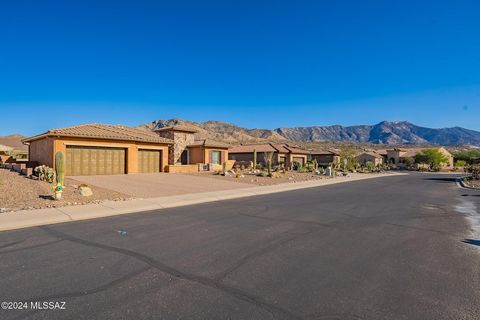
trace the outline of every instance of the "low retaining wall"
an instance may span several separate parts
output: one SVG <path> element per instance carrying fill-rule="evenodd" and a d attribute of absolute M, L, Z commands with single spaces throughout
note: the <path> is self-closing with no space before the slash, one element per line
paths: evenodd
<path fill-rule="evenodd" d="M 166 166 L 166 172 L 171 173 L 195 173 L 199 171 L 198 169 L 198 165 L 196 164 L 192 165 L 170 165 Z"/>

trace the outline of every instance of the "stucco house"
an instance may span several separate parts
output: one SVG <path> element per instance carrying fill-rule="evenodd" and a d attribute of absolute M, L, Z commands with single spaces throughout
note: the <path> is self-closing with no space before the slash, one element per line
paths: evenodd
<path fill-rule="evenodd" d="M 307 161 L 310 153 L 308 150 L 302 149 L 296 146 L 285 144 L 263 143 L 264 144 L 258 144 L 238 145 L 229 149 L 229 159 L 234 160 L 240 163 L 245 162 L 253 162 L 253 158 L 254 150 L 257 154 L 257 162 L 265 166 L 266 164 L 265 153 L 273 152 L 273 159 L 272 164 L 275 165 L 282 163 L 287 167 L 291 167 L 295 161 L 303 166 Z"/>
<path fill-rule="evenodd" d="M 66 176 L 82 175 L 123 174 L 146 172 L 164 172 L 168 163 L 168 147 L 173 144 L 172 140 L 161 137 L 156 133 L 117 125 L 86 124 L 75 126 L 50 130 L 44 133 L 24 139 L 23 142 L 28 145 L 29 160 L 41 164 L 55 168 L 55 152 L 64 152 Z"/>
<path fill-rule="evenodd" d="M 369 162 L 373 163 L 376 166 L 382 165 L 384 161 L 383 156 L 374 151 L 370 151 L 366 150 L 359 154 L 357 157 L 359 164 L 364 166 Z"/>
<path fill-rule="evenodd" d="M 197 172 L 201 170 L 216 170 L 221 169 L 222 163 L 228 159 L 228 145 L 210 140 L 195 140 L 195 129 L 179 126 L 160 128 L 155 132 L 117 125 L 89 124 L 75 126 L 50 130 L 46 132 L 23 140 L 24 144 L 28 145 L 29 158 L 32 163 L 45 165 L 54 168 L 55 164 L 54 158 L 57 152 L 63 152 L 65 156 L 66 175 L 93 175 L 168 172 Z"/>
<path fill-rule="evenodd" d="M 454 158 L 452 154 L 448 150 L 443 147 L 435 147 L 431 148 L 398 148 L 390 149 L 386 150 L 387 154 L 386 159 L 387 163 L 396 165 L 399 167 L 406 167 L 406 158 L 415 158 L 415 156 L 421 152 L 426 149 L 435 149 L 442 153 L 448 159 L 447 163 L 443 164 L 442 167 L 448 169 L 453 168 L 454 164 Z"/>
<path fill-rule="evenodd" d="M 310 153 L 310 160 L 314 160 L 315 159 L 319 165 L 325 166 L 339 164 L 340 162 L 340 155 L 337 151 L 333 150 L 312 150 Z"/>
<path fill-rule="evenodd" d="M 221 165 L 228 160 L 229 149 L 229 145 L 209 139 L 196 139 L 195 134 L 198 130 L 184 126 L 170 126 L 154 129 L 159 136 L 172 140 L 173 144 L 170 145 L 168 162 L 169 166 L 169 172 L 195 172 L 201 170 L 213 170 L 220 169 Z"/>

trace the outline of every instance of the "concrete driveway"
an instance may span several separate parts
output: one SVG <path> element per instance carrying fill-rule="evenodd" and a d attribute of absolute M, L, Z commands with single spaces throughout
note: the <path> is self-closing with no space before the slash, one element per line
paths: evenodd
<path fill-rule="evenodd" d="M 140 198 L 158 197 L 176 195 L 234 189 L 252 187 L 252 185 L 216 179 L 205 177 L 201 177 L 183 174 L 161 173 L 147 173 L 143 174 L 115 175 L 79 176 L 68 177 L 82 183 L 112 190 Z"/>

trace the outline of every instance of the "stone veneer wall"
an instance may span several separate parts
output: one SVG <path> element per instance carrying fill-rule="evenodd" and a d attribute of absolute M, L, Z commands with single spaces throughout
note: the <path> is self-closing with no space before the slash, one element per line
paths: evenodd
<path fill-rule="evenodd" d="M 161 131 L 157 133 L 162 137 L 170 139 L 174 141 L 174 145 L 169 147 L 169 165 L 179 164 L 181 160 L 181 156 L 182 152 L 186 149 L 187 145 L 194 144 L 194 133 L 181 132 L 173 130 L 167 131 Z"/>

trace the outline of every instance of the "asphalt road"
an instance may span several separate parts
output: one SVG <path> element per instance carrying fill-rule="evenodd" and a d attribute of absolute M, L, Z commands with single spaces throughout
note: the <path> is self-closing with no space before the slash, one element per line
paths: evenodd
<path fill-rule="evenodd" d="M 64 310 L 0 310 L 0 319 L 297 319 L 480 319 L 480 233 L 472 229 L 480 204 L 479 191 L 459 189 L 449 176 L 441 175 L 413 174 L 408 176 L 382 178 L 180 208 L 0 233 L 0 301 L 31 302 L 66 302 Z"/>

